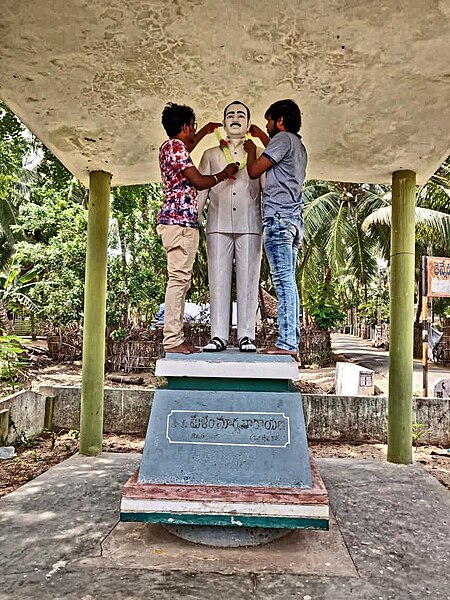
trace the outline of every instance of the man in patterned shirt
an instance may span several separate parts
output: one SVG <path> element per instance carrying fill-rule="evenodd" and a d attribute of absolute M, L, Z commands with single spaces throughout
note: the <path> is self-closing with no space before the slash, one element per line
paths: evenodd
<path fill-rule="evenodd" d="M 164 336 L 163 345 L 165 352 L 189 354 L 198 350 L 184 339 L 183 330 L 183 322 L 185 299 L 191 283 L 192 271 L 199 240 L 197 197 L 197 190 L 208 189 L 233 176 L 239 170 L 235 163 L 226 166 L 222 171 L 212 175 L 201 175 L 194 165 L 189 154 L 204 136 L 214 131 L 220 124 L 210 122 L 196 133 L 195 113 L 191 107 L 169 103 L 164 109 L 162 115 L 162 124 L 169 138 L 160 148 L 159 159 L 164 195 L 164 203 L 157 216 L 157 232 L 160 236 L 167 255 L 168 280 L 165 298 Z"/>

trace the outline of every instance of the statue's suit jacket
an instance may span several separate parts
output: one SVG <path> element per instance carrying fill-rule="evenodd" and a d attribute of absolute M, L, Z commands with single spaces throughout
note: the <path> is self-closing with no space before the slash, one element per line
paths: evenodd
<path fill-rule="evenodd" d="M 199 192 L 197 200 L 200 216 L 209 194 L 206 233 L 254 234 L 261 234 L 261 219 L 262 178 L 254 180 L 249 179 L 246 166 L 237 173 L 234 180 L 228 179 L 210 189 Z M 215 174 L 223 170 L 227 166 L 227 161 L 222 150 L 217 146 L 204 152 L 198 170 L 205 175 Z M 245 154 L 242 146 L 237 147 L 236 153 L 230 145 L 233 158 L 238 162 L 242 161 Z M 258 157 L 263 151 L 258 148 Z"/>

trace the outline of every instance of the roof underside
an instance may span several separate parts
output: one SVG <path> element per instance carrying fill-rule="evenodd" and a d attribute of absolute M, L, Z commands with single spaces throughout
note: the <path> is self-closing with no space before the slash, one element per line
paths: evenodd
<path fill-rule="evenodd" d="M 308 178 L 331 180 L 390 183 L 393 170 L 410 169 L 418 174 L 418 182 L 423 184 L 449 154 L 450 126 L 450 3 L 446 0 L 291 0 L 271 1 L 163 0 L 101 0 L 41 1 L 3 0 L 0 27 L 0 96 L 49 149 L 85 184 L 90 170 L 104 170 L 113 173 L 113 185 L 125 185 L 159 180 L 157 150 L 164 137 L 159 117 L 167 100 L 193 105 L 200 125 L 207 120 L 220 120 L 224 106 L 236 98 L 250 106 L 253 121 L 264 128 L 263 112 L 272 101 L 289 96 L 300 104 L 303 114 L 302 134 L 309 153 Z M 196 152 L 194 158 L 215 141 L 211 136 Z"/>

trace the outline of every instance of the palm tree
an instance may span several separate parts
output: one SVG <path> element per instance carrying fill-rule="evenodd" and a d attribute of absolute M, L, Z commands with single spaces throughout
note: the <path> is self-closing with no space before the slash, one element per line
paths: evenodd
<path fill-rule="evenodd" d="M 39 272 L 35 269 L 29 269 L 26 273 L 21 272 L 21 266 L 12 260 L 7 264 L 7 269 L 0 273 L 0 329 L 10 334 L 14 329 L 14 324 L 9 318 L 7 309 L 19 305 L 23 307 L 32 314 L 36 313 L 38 308 L 29 295 L 30 289 L 34 287 L 38 281 Z"/>
<path fill-rule="evenodd" d="M 416 227 L 416 239 L 417 249 L 425 248 L 434 252 L 438 249 L 447 253 L 450 251 L 450 156 L 432 177 L 422 186 L 417 187 L 416 194 L 416 209 L 415 213 Z M 378 209 L 367 216 L 363 223 L 363 230 L 372 233 L 376 233 L 381 239 L 386 240 L 391 224 L 391 208 L 390 204 Z M 380 244 L 387 258 L 388 244 Z"/>
<path fill-rule="evenodd" d="M 435 174 L 423 185 L 417 187 L 415 216 L 416 230 L 415 250 L 416 264 L 416 278 L 420 289 L 421 275 L 421 256 L 450 256 L 450 158 L 449 156 Z M 361 226 L 367 233 L 372 240 L 377 239 L 380 252 L 385 259 L 389 260 L 389 246 L 391 219 L 391 205 L 379 209 L 368 215 Z M 418 309 L 416 315 L 417 321 L 421 312 L 421 294 L 418 293 Z"/>
<path fill-rule="evenodd" d="M 369 284 L 377 272 L 377 262 L 376 241 L 370 239 L 362 229 L 362 223 L 368 214 L 379 208 L 387 205 L 389 201 L 386 195 L 386 186 L 318 181 L 307 181 L 303 193 L 305 230 L 301 258 L 297 272 L 297 278 L 302 294 L 302 306 L 308 306 L 314 297 L 316 302 L 335 304 L 337 297 L 341 303 L 349 308 L 348 299 L 340 296 L 343 288 L 336 283 L 345 279 L 357 288 L 357 294 L 366 297 Z M 321 296 L 317 294 L 317 289 L 321 290 Z"/>

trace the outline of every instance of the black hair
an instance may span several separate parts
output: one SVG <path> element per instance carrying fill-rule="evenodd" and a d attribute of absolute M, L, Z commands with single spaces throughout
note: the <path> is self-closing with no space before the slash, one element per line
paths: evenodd
<path fill-rule="evenodd" d="M 188 125 L 195 122 L 195 113 L 191 107 L 184 105 L 180 105 L 170 102 L 163 108 L 162 117 L 162 124 L 167 134 L 171 139 L 181 132 L 183 125 Z"/>
<path fill-rule="evenodd" d="M 249 122 L 250 120 L 250 111 L 248 107 L 242 102 L 239 100 L 235 100 L 227 105 L 224 110 L 223 117 L 225 120 L 226 113 L 229 107 L 235 104 L 240 104 L 244 106 L 247 112 L 247 118 Z"/>
<path fill-rule="evenodd" d="M 283 125 L 288 132 L 295 134 L 297 134 L 301 126 L 301 114 L 299 106 L 291 99 L 283 99 L 285 100 L 280 100 L 272 104 L 266 111 L 264 117 L 267 119 L 272 119 L 276 124 L 280 117 L 283 117 Z"/>

